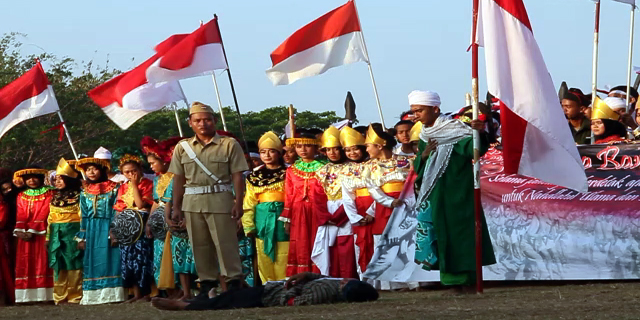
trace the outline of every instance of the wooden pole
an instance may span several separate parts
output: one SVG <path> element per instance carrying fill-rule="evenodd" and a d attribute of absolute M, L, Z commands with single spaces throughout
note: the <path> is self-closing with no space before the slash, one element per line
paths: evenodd
<path fill-rule="evenodd" d="M 294 119 L 294 108 L 292 104 L 291 103 L 288 109 L 289 115 L 289 123 L 290 127 L 289 130 L 290 138 L 295 138 L 295 131 L 296 131 Z"/>
<path fill-rule="evenodd" d="M 216 24 L 219 35 L 224 56 L 227 67 L 226 71 L 228 76 L 230 85 L 239 123 L 239 128 L 241 132 L 242 140 L 243 138 L 245 148 L 245 152 L 249 152 L 249 148 L 245 134 L 245 132 L 238 104 L 234 86 L 232 78 L 224 45 L 222 39 L 221 33 L 218 22 L 218 18 L 216 14 L 214 14 L 214 19 L 216 20 Z"/>
<path fill-rule="evenodd" d="M 483 293 L 482 247 L 482 211 L 480 185 L 479 161 L 480 157 L 480 132 L 477 130 L 473 130 L 473 140 L 474 162 L 473 170 L 474 180 L 474 202 L 475 232 L 476 274 L 476 289 L 479 294 Z M 478 120 L 478 114 L 479 91 L 478 87 L 478 45 L 476 42 L 476 38 L 478 18 L 479 0 L 473 0 L 472 52 L 472 102 L 473 120 Z"/>
<path fill-rule="evenodd" d="M 600 0 L 597 0 L 595 4 L 595 25 L 594 32 L 593 49 L 592 72 L 592 105 L 596 101 L 597 93 L 597 78 L 598 56 L 599 33 L 600 11 Z M 591 132 L 590 144 L 594 144 L 595 137 L 593 132 Z"/>
<path fill-rule="evenodd" d="M 376 101 L 379 115 L 381 122 L 382 126 L 386 129 L 383 114 L 379 97 L 377 88 L 372 69 L 368 52 L 361 25 L 360 26 L 360 21 L 356 5 L 355 0 L 352 0 L 355 8 L 356 8 L 356 14 L 358 18 L 358 23 L 360 27 L 361 39 L 363 47 L 364 52 L 368 60 L 366 61 L 368 68 Z"/>

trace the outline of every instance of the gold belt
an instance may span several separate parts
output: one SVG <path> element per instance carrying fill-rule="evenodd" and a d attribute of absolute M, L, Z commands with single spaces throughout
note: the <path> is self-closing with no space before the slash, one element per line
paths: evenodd
<path fill-rule="evenodd" d="M 261 193 L 258 195 L 258 199 L 260 203 L 265 202 L 284 202 L 285 198 L 285 196 L 284 192 L 278 191 L 266 191 L 268 192 Z"/>
<path fill-rule="evenodd" d="M 370 194 L 367 188 L 359 188 L 361 189 L 356 189 L 355 193 L 356 195 L 356 197 L 365 197 L 370 196 Z"/>
<path fill-rule="evenodd" d="M 404 182 L 390 182 L 385 184 L 384 184 L 381 189 L 386 193 L 401 192 L 404 187 Z"/>

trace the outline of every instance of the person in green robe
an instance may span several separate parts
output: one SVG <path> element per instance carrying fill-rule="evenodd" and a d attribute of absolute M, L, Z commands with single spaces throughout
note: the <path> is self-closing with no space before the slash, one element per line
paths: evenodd
<path fill-rule="evenodd" d="M 420 121 L 423 125 L 419 145 L 419 150 L 413 164 L 417 176 L 415 184 L 419 214 L 419 220 L 416 254 L 416 260 L 425 270 L 440 270 L 441 284 L 454 287 L 456 291 L 467 293 L 475 292 L 476 275 L 474 217 L 473 141 L 472 136 L 473 129 L 484 130 L 484 122 L 477 120 L 471 121 L 470 126 L 441 114 L 439 97 L 437 93 L 426 91 L 414 91 L 409 94 L 409 102 L 415 121 Z M 482 265 L 490 265 L 496 262 L 484 215 L 482 213 Z M 488 148 L 488 140 L 485 133 L 481 133 L 481 144 L 480 153 L 484 154 Z M 427 257 L 438 259 L 421 259 Z"/>

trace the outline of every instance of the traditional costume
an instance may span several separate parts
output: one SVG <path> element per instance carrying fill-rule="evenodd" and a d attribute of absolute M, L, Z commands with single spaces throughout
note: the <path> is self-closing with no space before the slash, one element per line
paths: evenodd
<path fill-rule="evenodd" d="M 12 235 L 15 223 L 15 211 L 12 212 L 12 207 L 11 203 L 14 195 L 12 194 L 0 196 L 0 299 L 3 299 L 4 305 L 9 305 L 13 304 L 15 300 L 14 296 L 15 292 L 14 284 L 15 280 L 13 276 L 15 269 L 13 265 L 15 261 L 13 239 Z M 6 182 L 11 183 L 12 174 L 4 169 L 0 169 L 1 173 L 7 174 L 0 179 L 0 185 Z"/>
<path fill-rule="evenodd" d="M 343 168 L 342 175 L 342 198 L 344 210 L 350 221 L 355 238 L 354 240 L 358 274 L 362 275 L 374 253 L 373 223 L 362 224 L 362 219 L 367 215 L 374 216 L 374 201 L 367 188 L 365 177 L 368 175 L 370 161 L 362 163 L 351 163 Z M 365 137 L 357 131 L 349 127 L 343 127 L 340 133 L 340 140 L 343 148 L 355 146 L 364 146 L 365 142 Z"/>
<path fill-rule="evenodd" d="M 434 253 L 433 246 L 417 244 L 416 261 L 422 264 L 423 268 L 428 270 L 439 269 L 441 281 L 444 285 L 471 285 L 475 283 L 475 264 L 474 199 L 472 129 L 460 121 L 441 115 L 431 127 L 423 126 L 418 155 L 414 162 L 414 167 L 418 175 L 416 179 L 417 203 L 419 218 L 418 234 L 432 235 L 434 239 L 425 239 L 425 244 L 436 242 Z M 495 258 L 484 215 L 482 215 L 482 265 L 495 264 Z M 434 92 L 414 91 L 409 96 L 409 105 L 440 106 L 439 96 Z M 421 157 L 430 138 L 438 142 L 438 148 L 425 159 Z M 488 147 L 487 139 L 483 136 L 480 153 L 485 153 Z M 430 257 L 437 257 L 436 261 L 426 259 Z M 427 226 L 430 230 L 424 230 L 423 226 Z"/>
<path fill-rule="evenodd" d="M 93 158 L 81 158 L 76 164 L 77 169 L 83 171 L 87 165 L 94 165 L 102 169 L 101 173 L 105 175 L 99 183 L 88 183 L 80 195 L 81 221 L 81 226 L 75 240 L 79 242 L 85 242 L 85 246 L 83 262 L 83 295 L 80 305 L 94 305 L 124 301 L 126 297 L 122 282 L 120 259 L 121 252 L 119 246 L 111 246 L 109 232 L 111 222 L 115 214 L 113 207 L 116 201 L 119 186 L 115 182 L 108 180 L 107 174 L 111 168 L 110 163 L 111 154 L 102 147 L 96 151 Z"/>
<path fill-rule="evenodd" d="M 314 160 L 307 162 L 299 159 L 287 169 L 285 184 L 285 201 L 284 208 L 279 220 L 290 224 L 290 237 L 287 276 L 303 272 L 309 272 L 313 271 L 311 257 L 314 241 L 318 226 L 318 215 L 328 214 L 327 203 L 327 197 L 322 186 L 316 176 L 316 171 L 325 165 L 326 161 Z M 304 137 L 286 139 L 287 146 L 294 146 L 298 144 L 309 145 L 317 145 L 318 142 L 314 135 L 303 135 Z"/>
<path fill-rule="evenodd" d="M 80 204 L 80 181 L 76 190 L 69 186 L 62 190 L 58 190 L 54 195 L 50 205 L 50 212 L 48 220 L 48 225 L 47 239 L 49 243 L 49 265 L 54 271 L 54 302 L 57 304 L 65 300 L 70 303 L 80 303 L 82 296 L 82 278 L 83 252 L 77 248 L 77 242 L 73 239 L 80 230 L 81 219 Z M 65 160 L 61 158 L 56 171 L 56 175 L 64 176 L 70 179 L 78 179 L 78 173 Z"/>
<path fill-rule="evenodd" d="M 354 239 L 352 229 L 344 208 L 342 198 L 342 185 L 343 171 L 348 171 L 349 163 L 336 164 L 328 163 L 316 172 L 317 179 L 321 184 L 328 198 L 326 214 L 322 213 L 318 215 L 318 230 L 315 240 L 312 258 L 321 274 L 339 278 L 357 278 L 357 272 Z M 340 143 L 340 131 L 331 125 L 322 135 L 322 148 L 342 147 Z"/>
<path fill-rule="evenodd" d="M 16 222 L 14 236 L 19 232 L 30 234 L 31 238 L 27 240 L 17 238 L 15 284 L 15 303 L 53 301 L 53 270 L 49 267 L 47 254 L 46 241 L 47 222 L 50 202 L 53 196 L 53 192 L 50 187 L 43 185 L 47 170 L 41 169 L 24 169 L 15 173 L 16 177 L 21 177 L 26 181 L 26 176 L 37 175 L 41 183 L 39 187 L 25 190 L 18 195 L 17 203 Z"/>
<path fill-rule="evenodd" d="M 143 296 L 148 295 L 151 291 L 151 286 L 153 283 L 153 246 L 152 239 L 149 239 L 144 236 L 141 236 L 131 244 L 120 244 L 121 254 L 121 265 L 123 284 L 124 288 L 131 288 L 137 286 L 140 290 Z M 143 229 L 149 214 L 148 209 L 153 203 L 153 182 L 146 178 L 141 178 L 137 185 L 142 201 L 149 207 L 145 208 L 137 208 L 133 193 L 132 180 L 122 185 L 118 191 L 117 198 L 114 208 L 117 215 L 123 214 L 122 212 L 127 209 L 131 209 L 141 216 Z M 124 165 L 130 163 L 134 163 L 140 166 L 143 162 L 142 156 L 130 150 L 116 150 L 114 160 L 118 162 L 121 172 Z"/>
<path fill-rule="evenodd" d="M 244 213 L 242 221 L 245 234 L 255 234 L 259 273 L 262 282 L 281 280 L 286 278 L 289 248 L 289 236 L 285 231 L 283 222 L 278 220 L 284 207 L 286 166 L 275 169 L 268 169 L 265 165 L 249 174 L 246 180 L 246 190 L 243 205 Z M 272 132 L 267 132 L 260 139 L 258 143 L 258 149 L 274 149 L 282 153 L 283 148 L 279 138 Z"/>

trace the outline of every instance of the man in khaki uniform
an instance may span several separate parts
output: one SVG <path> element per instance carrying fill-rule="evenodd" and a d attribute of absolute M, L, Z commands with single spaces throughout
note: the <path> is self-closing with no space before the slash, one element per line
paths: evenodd
<path fill-rule="evenodd" d="M 220 272 L 225 278 L 228 290 L 241 287 L 243 278 L 242 269 L 236 232 L 237 224 L 243 213 L 242 207 L 244 192 L 243 172 L 249 169 L 240 144 L 233 138 L 221 136 L 216 133 L 214 113 L 211 107 L 198 102 L 193 102 L 189 112 L 189 124 L 195 133 L 195 137 L 182 140 L 175 148 L 169 171 L 174 174 L 172 217 L 174 223 L 185 219 L 196 265 L 196 270 L 201 281 L 201 294 L 198 298 L 208 298 L 207 294 L 210 289 L 218 286 Z"/>

